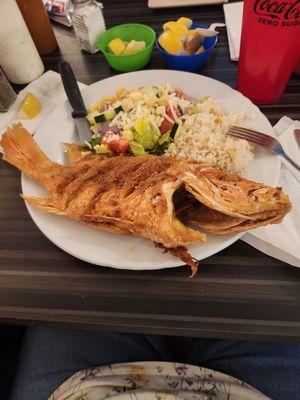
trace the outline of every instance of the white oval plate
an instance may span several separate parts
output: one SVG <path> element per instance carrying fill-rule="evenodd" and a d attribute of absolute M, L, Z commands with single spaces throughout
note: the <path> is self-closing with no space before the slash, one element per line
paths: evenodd
<path fill-rule="evenodd" d="M 88 227 L 80 223 L 67 218 L 44 212 L 32 206 L 27 204 L 28 211 L 36 224 L 46 237 L 63 250 L 80 259 L 98 265 L 127 269 L 157 269 L 177 266 L 183 264 L 177 257 L 162 253 L 161 249 L 155 248 L 150 240 L 108 233 Z M 269 134 L 273 135 L 272 128 L 268 120 L 253 103 L 239 93 L 228 86 L 215 80 L 196 74 L 167 70 L 147 70 L 119 75 L 94 83 L 83 91 L 83 98 L 87 106 L 98 101 L 105 95 L 111 95 L 119 86 L 134 87 L 153 85 L 169 82 L 181 88 L 189 95 L 195 98 L 210 96 L 220 100 L 222 107 L 228 111 L 245 110 L 251 119 L 243 124 Z M 69 104 L 65 102 L 56 109 L 44 122 L 35 135 L 35 139 L 51 160 L 61 163 L 66 162 L 61 142 L 78 142 Z M 276 185 L 279 176 L 280 160 L 277 156 L 258 150 L 255 155 L 255 159 L 246 176 L 251 179 L 270 185 Z M 200 260 L 212 255 L 225 248 L 240 238 L 243 234 L 232 234 L 228 235 L 209 235 L 206 244 L 195 244 L 189 247 L 191 254 Z M 39 186 L 23 175 L 22 180 L 23 194 L 29 196 L 43 196 L 47 193 Z"/>

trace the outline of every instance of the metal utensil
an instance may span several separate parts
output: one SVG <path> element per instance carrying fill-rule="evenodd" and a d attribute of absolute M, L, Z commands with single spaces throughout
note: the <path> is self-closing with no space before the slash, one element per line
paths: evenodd
<path fill-rule="evenodd" d="M 86 141 L 90 141 L 91 137 L 91 132 L 89 128 L 88 124 L 86 120 L 87 111 L 80 92 L 74 73 L 69 63 L 65 61 L 61 61 L 59 65 L 59 71 L 62 79 L 63 85 L 69 101 L 73 109 L 72 116 L 74 120 L 79 136 L 81 143 L 83 143 Z"/>
<path fill-rule="evenodd" d="M 291 163 L 296 169 L 300 171 L 300 165 L 290 158 L 285 152 L 283 148 L 279 142 L 274 138 L 268 135 L 253 130 L 240 127 L 234 126 L 230 128 L 228 133 L 229 135 L 240 139 L 244 139 L 254 144 L 265 148 L 281 156 Z"/>

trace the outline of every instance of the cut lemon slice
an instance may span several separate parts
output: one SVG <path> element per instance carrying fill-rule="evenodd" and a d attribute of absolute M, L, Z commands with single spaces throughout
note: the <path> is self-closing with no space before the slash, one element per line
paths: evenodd
<path fill-rule="evenodd" d="M 31 119 L 38 115 L 41 109 L 41 104 L 37 97 L 35 96 L 31 93 L 27 93 L 24 99 L 21 104 L 20 109 L 19 107 L 18 117 L 22 119 Z"/>
<path fill-rule="evenodd" d="M 177 24 L 178 23 L 185 26 L 187 29 L 191 29 L 190 28 L 193 23 L 194 22 L 190 19 L 185 17 L 181 17 L 177 20 Z"/>
<path fill-rule="evenodd" d="M 165 23 L 163 26 L 163 30 L 165 31 L 169 30 L 175 34 L 175 35 L 180 36 L 180 37 L 185 35 L 188 33 L 188 29 L 182 24 L 178 23 L 174 21 L 172 21 Z"/>
<path fill-rule="evenodd" d="M 171 54 L 180 54 L 183 50 L 183 45 L 178 36 L 173 33 L 173 32 L 169 30 L 165 30 L 160 36 L 158 40 L 159 43 L 162 48 L 166 51 Z"/>

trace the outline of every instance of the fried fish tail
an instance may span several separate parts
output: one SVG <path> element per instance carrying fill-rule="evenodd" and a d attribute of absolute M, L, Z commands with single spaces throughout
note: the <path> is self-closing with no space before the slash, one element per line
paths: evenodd
<path fill-rule="evenodd" d="M 47 157 L 34 140 L 29 132 L 20 124 L 15 124 L 4 133 L 0 142 L 0 145 L 4 151 L 3 159 L 16 167 L 23 172 L 29 177 L 37 181 L 49 190 L 49 184 L 51 180 L 49 176 L 56 173 L 60 173 L 62 166 L 51 161 Z"/>
<path fill-rule="evenodd" d="M 22 171 L 28 175 L 32 175 L 38 166 L 45 163 L 49 160 L 37 145 L 28 131 L 20 124 L 16 124 L 5 133 L 0 143 L 4 151 L 4 155 L 3 159 L 12 164 Z"/>

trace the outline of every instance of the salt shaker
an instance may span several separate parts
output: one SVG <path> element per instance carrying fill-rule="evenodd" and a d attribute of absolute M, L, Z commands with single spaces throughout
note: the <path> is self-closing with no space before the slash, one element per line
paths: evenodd
<path fill-rule="evenodd" d="M 72 0 L 73 6 L 73 11 L 71 15 L 73 26 L 80 48 L 90 53 L 94 54 L 99 50 L 97 44 L 98 39 L 105 30 L 105 23 L 102 12 L 103 7 L 101 3 L 97 3 L 93 0 Z"/>
<path fill-rule="evenodd" d="M 16 94 L 8 81 L 5 76 L 2 70 L 0 68 L 0 112 L 6 112 L 14 102 L 16 99 Z"/>

